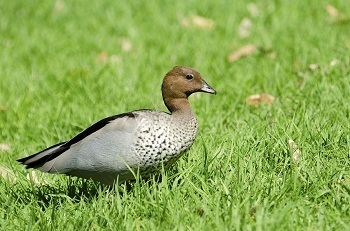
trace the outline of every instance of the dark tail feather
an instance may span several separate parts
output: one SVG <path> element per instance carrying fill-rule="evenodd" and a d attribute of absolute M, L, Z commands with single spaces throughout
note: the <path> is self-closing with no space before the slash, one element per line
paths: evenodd
<path fill-rule="evenodd" d="M 41 166 L 45 163 L 55 158 L 68 149 L 70 148 L 63 145 L 67 142 L 63 142 L 58 144 L 57 144 L 47 148 L 35 154 L 16 160 L 19 162 L 25 165 L 26 165 L 27 170 L 29 168 L 33 168 Z"/>

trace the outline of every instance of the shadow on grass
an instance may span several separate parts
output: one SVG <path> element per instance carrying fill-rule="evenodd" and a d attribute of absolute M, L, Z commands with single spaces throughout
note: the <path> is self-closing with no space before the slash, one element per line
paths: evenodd
<path fill-rule="evenodd" d="M 171 168 L 168 172 L 172 177 L 167 177 L 163 170 L 160 174 L 153 175 L 149 178 L 144 179 L 139 177 L 138 180 L 131 180 L 118 185 L 114 185 L 112 186 L 103 184 L 89 180 L 73 177 L 68 177 L 64 180 L 59 180 L 50 184 L 37 184 L 32 181 L 28 181 L 23 175 L 23 178 L 14 183 L 9 181 L 3 183 L 4 190 L 8 193 L 6 197 L 11 197 L 16 204 L 21 205 L 36 204 L 44 211 L 48 208 L 63 206 L 66 204 L 91 203 L 100 197 L 104 197 L 109 194 L 116 195 L 114 196 L 122 197 L 126 194 L 133 194 L 140 190 L 152 191 L 156 188 L 153 187 L 158 185 L 165 180 L 167 185 L 171 188 L 175 176 L 178 176 L 177 168 Z M 181 181 L 178 178 L 177 181 Z"/>
<path fill-rule="evenodd" d="M 114 190 L 114 188 L 110 186 L 106 186 L 89 180 L 75 179 L 70 179 L 70 178 L 66 181 L 66 185 L 59 183 L 55 185 L 43 184 L 39 185 L 32 182 L 26 183 L 19 182 L 11 185 L 7 184 L 7 191 L 10 192 L 8 196 L 15 199 L 16 203 L 23 204 L 27 204 L 36 203 L 44 210 L 50 206 L 59 206 L 66 203 L 79 203 L 83 201 L 87 203 L 97 199 L 101 192 Z"/>

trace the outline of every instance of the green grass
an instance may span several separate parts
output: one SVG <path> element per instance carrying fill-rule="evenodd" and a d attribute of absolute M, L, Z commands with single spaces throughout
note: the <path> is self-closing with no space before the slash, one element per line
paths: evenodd
<path fill-rule="evenodd" d="M 198 0 L 176 1 L 96 1 L 20 1 L 0 1 L 0 106 L 6 106 L 7 110 L 0 110 L 0 142 L 11 145 L 11 151 L 0 153 L 0 166 L 9 170 L 17 178 L 15 182 L 0 178 L 0 227 L 4 230 L 350 230 L 350 5 L 345 1 L 282 1 L 252 1 L 259 14 L 253 17 L 249 11 L 249 2 L 221 0 L 206 4 Z M 109 189 L 90 181 L 36 172 L 40 181 L 47 184 L 39 185 L 26 179 L 28 170 L 16 163 L 16 159 L 29 155 L 57 142 L 67 140 L 94 122 L 107 116 L 142 108 L 166 110 L 161 97 L 160 87 L 163 75 L 175 65 L 191 66 L 200 71 L 208 83 L 219 92 L 216 96 L 200 94 L 191 97 L 190 101 L 199 121 L 199 136 L 187 155 L 179 160 L 173 168 L 163 173 L 162 180 L 139 181 Z M 215 21 L 215 27 L 211 29 L 181 26 L 180 20 L 195 14 Z M 269 106 L 263 105 L 257 108 L 247 105 L 244 98 L 263 91 L 276 97 L 276 102 Z M 229 53 L 247 44 L 254 44 L 260 47 L 258 51 L 233 63 L 226 60 Z M 249 18 L 252 24 L 249 37 L 243 38 L 237 34 L 243 18 Z M 288 143 L 293 138 L 302 153 L 298 161 L 293 161 Z M 330 16 L 325 9 L 328 3 L 338 9 L 338 16 Z M 121 42 L 124 38 L 132 44 L 132 51 L 124 51 Z M 106 63 L 97 58 L 105 51 L 109 58 Z M 311 70 L 309 64 L 317 64 L 318 68 Z M 333 60 L 337 60 L 335 65 L 329 65 Z"/>

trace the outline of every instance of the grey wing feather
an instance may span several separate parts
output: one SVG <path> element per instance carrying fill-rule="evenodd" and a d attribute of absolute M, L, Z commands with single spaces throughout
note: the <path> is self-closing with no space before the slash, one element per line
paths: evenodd
<path fill-rule="evenodd" d="M 117 121 L 122 118 L 135 118 L 135 114 L 132 112 L 117 115 L 109 117 L 99 121 L 74 137 L 70 141 L 60 143 L 50 147 L 42 151 L 27 157 L 17 160 L 17 161 L 26 165 L 26 168 L 37 168 L 42 171 L 49 172 L 52 168 L 54 164 L 54 160 L 65 153 L 74 145 L 79 143 L 83 140 L 93 137 L 97 133 L 111 123 Z M 113 129 L 126 129 L 122 125 L 120 128 L 114 126 Z"/>

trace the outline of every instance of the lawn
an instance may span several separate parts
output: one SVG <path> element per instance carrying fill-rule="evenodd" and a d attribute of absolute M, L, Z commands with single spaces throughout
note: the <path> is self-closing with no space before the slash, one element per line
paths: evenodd
<path fill-rule="evenodd" d="M 284 0 L 239 1 L 220 0 L 210 3 L 196 0 L 178 1 L 68 1 L 64 0 L 32 1 L 0 1 L 0 171 L 0 230 L 350 230 L 350 5 L 347 1 L 335 0 L 324 1 Z M 138 180 L 110 188 L 91 181 L 60 175 L 52 175 L 25 169 L 16 160 L 68 139 L 104 117 L 143 108 L 166 110 L 161 97 L 160 87 L 164 74 L 175 65 L 190 66 L 201 72 L 207 82 L 217 91 L 217 95 L 197 94 L 189 98 L 199 123 L 199 134 L 190 151 L 170 169 L 161 173 L 162 179 L 154 177 L 148 181 Z M 261 93 L 269 94 L 269 100 L 252 105 L 252 97 L 259 97 Z M 296 145 L 290 145 L 292 139 Z"/>

